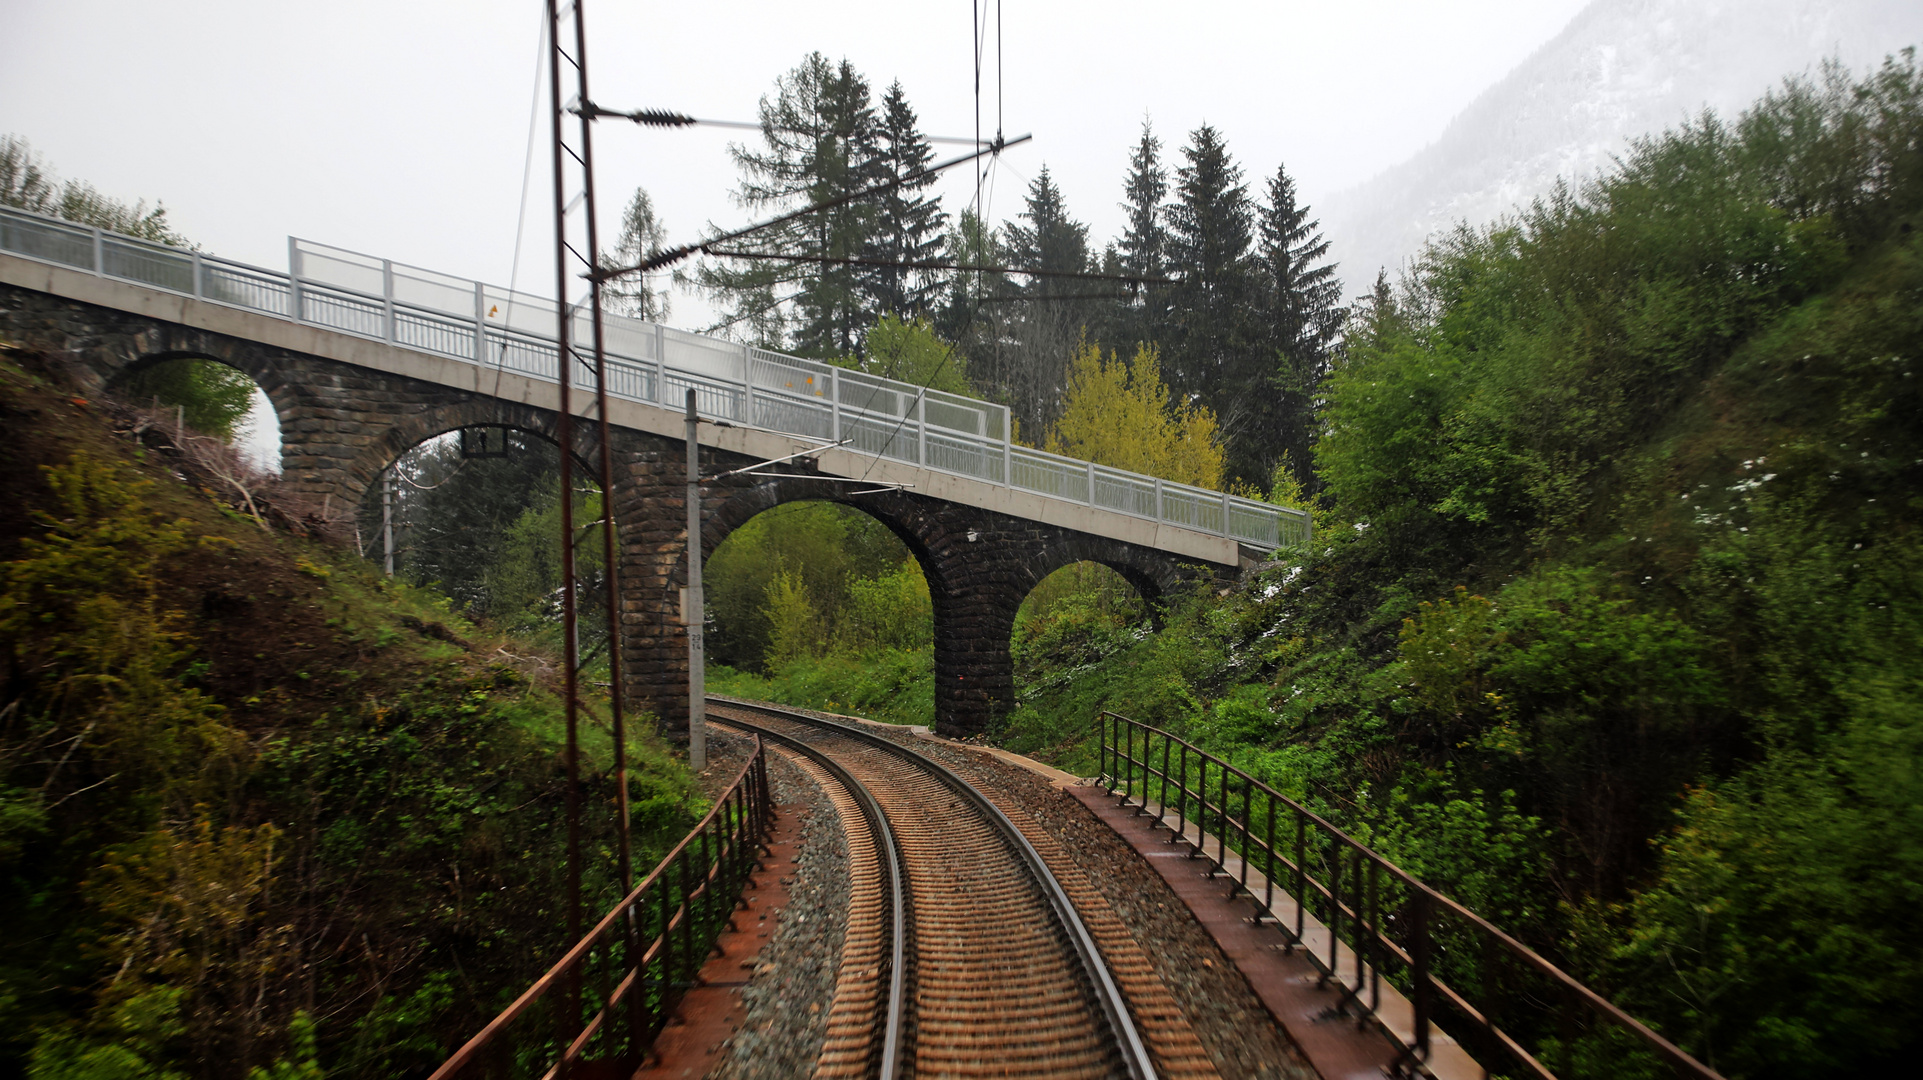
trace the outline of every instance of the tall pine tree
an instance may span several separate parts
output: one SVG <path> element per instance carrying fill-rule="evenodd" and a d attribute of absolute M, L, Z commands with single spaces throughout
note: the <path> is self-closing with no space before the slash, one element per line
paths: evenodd
<path fill-rule="evenodd" d="M 946 218 L 937 195 L 930 190 L 935 178 L 930 176 L 902 184 L 880 197 L 876 225 L 867 251 L 870 257 L 893 262 L 925 262 L 937 260 L 943 247 Z M 878 174 L 883 182 L 898 180 L 926 169 L 935 157 L 898 80 L 884 94 L 878 136 Z M 943 284 L 938 274 L 895 267 L 870 268 L 863 277 L 869 305 L 879 313 L 910 317 L 926 314 Z"/>
<path fill-rule="evenodd" d="M 1184 163 L 1177 171 L 1176 198 L 1168 213 L 1168 267 L 1177 282 L 1171 289 L 1171 322 L 1165 369 L 1173 389 L 1185 398 L 1204 402 L 1215 412 L 1228 453 L 1230 475 L 1246 479 L 1261 475 L 1261 452 L 1252 440 L 1255 407 L 1263 396 L 1271 393 L 1271 363 L 1250 345 L 1249 301 L 1253 298 L 1255 269 L 1251 256 L 1253 212 L 1241 168 L 1233 161 L 1218 131 L 1204 123 L 1183 150 Z"/>
<path fill-rule="evenodd" d="M 761 99 L 762 151 L 736 144 L 729 149 L 743 177 L 736 198 L 745 209 L 769 213 L 834 199 L 874 185 L 881 177 L 880 132 L 867 81 L 845 59 L 836 65 L 817 52 L 777 80 L 775 97 Z M 851 354 L 876 315 L 856 267 L 757 260 L 743 265 L 704 266 L 700 280 L 731 312 L 724 325 L 747 325 L 756 342 L 823 357 Z M 738 241 L 739 246 L 782 253 L 833 257 L 858 257 L 867 247 L 879 217 L 875 200 L 859 200 L 833 209 L 803 216 Z"/>
<path fill-rule="evenodd" d="M 1285 452 L 1298 480 L 1306 489 L 1314 486 L 1309 451 L 1314 437 L 1314 406 L 1317 389 L 1330 367 L 1332 352 L 1347 314 L 1340 304 L 1340 284 L 1334 263 L 1325 261 L 1329 248 L 1307 206 L 1299 204 L 1292 179 L 1281 165 L 1267 184 L 1267 203 L 1260 209 L 1258 260 L 1263 338 L 1275 357 L 1274 396 L 1264 398 L 1252 432 L 1260 448 L 1278 458 Z"/>

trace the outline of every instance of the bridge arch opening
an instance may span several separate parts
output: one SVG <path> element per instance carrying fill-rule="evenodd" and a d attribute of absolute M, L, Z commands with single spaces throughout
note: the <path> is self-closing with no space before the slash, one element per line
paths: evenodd
<path fill-rule="evenodd" d="M 281 473 L 281 424 L 272 400 L 250 373 L 217 359 L 192 353 L 164 353 L 145 357 L 124 368 L 107 385 L 109 392 L 135 405 L 172 412 L 178 422 L 191 431 L 218 438 L 236 449 L 245 461 L 266 473 Z"/>
<path fill-rule="evenodd" d="M 1090 662 L 1153 628 L 1160 592 L 1148 578 L 1128 568 L 1081 559 L 1056 568 L 1033 587 L 1021 601 L 1009 640 L 1017 697 L 1037 685 L 1044 674 Z"/>
<path fill-rule="evenodd" d="M 794 704 L 919 723 L 933 723 L 934 600 L 920 558 L 889 523 L 850 504 L 805 498 L 764 509 L 732 528 L 704 560 L 709 686 L 717 692 L 752 696 L 775 695 Z"/>
<path fill-rule="evenodd" d="M 462 616 L 502 631 L 534 638 L 558 651 L 562 646 L 560 448 L 543 433 L 502 425 L 478 425 L 445 431 L 419 440 L 402 452 L 365 487 L 355 517 L 355 540 L 362 555 L 384 569 L 390 557 L 396 579 L 443 593 Z M 592 671 L 609 664 L 603 541 L 599 526 L 605 503 L 595 472 L 576 456 L 573 482 L 577 596 L 582 656 Z"/>

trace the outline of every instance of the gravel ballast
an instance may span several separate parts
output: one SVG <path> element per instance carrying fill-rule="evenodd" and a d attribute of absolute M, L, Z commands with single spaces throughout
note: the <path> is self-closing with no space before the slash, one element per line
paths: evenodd
<path fill-rule="evenodd" d="M 794 866 L 783 869 L 790 898 L 741 995 L 747 1015 L 740 1029 L 724 1043 L 722 1057 L 708 1075 L 719 1080 L 782 1080 L 810 1075 L 823 1044 L 829 1007 L 833 999 L 847 917 L 849 884 L 845 833 L 831 803 L 816 783 L 778 752 L 769 753 L 770 785 L 780 813 L 804 815 L 802 839 Z"/>

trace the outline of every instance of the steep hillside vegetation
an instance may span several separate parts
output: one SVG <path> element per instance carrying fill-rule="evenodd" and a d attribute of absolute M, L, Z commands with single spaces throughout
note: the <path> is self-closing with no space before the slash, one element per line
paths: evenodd
<path fill-rule="evenodd" d="M 348 549 L 262 525 L 235 508 L 174 452 L 172 440 L 125 408 L 76 398 L 34 356 L 0 350 L 0 625 L 0 925 L 0 1076 L 244 1078 L 281 1061 L 277 1076 L 422 1074 L 552 961 L 561 945 L 564 789 L 553 665 L 524 646 L 453 617 L 445 600 L 381 580 Z M 642 861 L 674 839 L 700 808 L 690 777 L 653 743 L 640 743 L 633 792 Z M 589 734 L 591 849 L 605 856 L 612 828 L 605 728 Z M 590 863 L 591 906 L 604 907 L 612 884 L 600 856 Z"/>
<path fill-rule="evenodd" d="M 1860 84 L 1796 85 L 1732 123 L 1708 121 L 1646 141 L 1603 182 L 1541 202 L 1516 225 L 1439 238 L 1399 296 L 1383 296 L 1351 332 L 1348 356 L 1330 380 L 1315 466 L 1326 485 L 1319 538 L 1232 594 L 1191 596 L 1152 637 L 1090 609 L 1033 629 L 1022 644 L 1027 692 L 1003 740 L 1093 770 L 1086 725 L 1098 706 L 1166 725 L 1242 762 L 1562 961 L 1732 1077 L 1876 1075 L 1915 1055 L 1923 1009 L 1923 424 L 1923 81 L 1908 55 Z M 1565 1048 L 1554 1063 L 1578 1075 L 1595 1073 Z"/>

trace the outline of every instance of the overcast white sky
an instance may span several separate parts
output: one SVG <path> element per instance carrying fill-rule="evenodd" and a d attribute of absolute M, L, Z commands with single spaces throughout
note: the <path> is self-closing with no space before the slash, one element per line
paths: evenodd
<path fill-rule="evenodd" d="M 163 199 L 177 228 L 213 253 L 283 268 L 288 234 L 506 285 L 512 273 L 542 8 L 538 0 L 0 0 L 6 60 L 0 67 L 0 131 L 25 136 L 62 176 L 82 178 L 120 199 Z M 1009 153 L 993 178 L 992 221 L 1016 214 L 1025 185 L 1045 162 L 1097 243 L 1116 235 L 1125 159 L 1147 114 L 1172 154 L 1200 122 L 1216 124 L 1255 183 L 1284 161 L 1310 201 L 1362 181 L 1429 143 L 1459 109 L 1561 29 L 1586 0 L 1386 0 L 1157 3 L 1003 0 L 1001 120 L 1008 135 L 1033 132 L 1036 141 Z M 757 99 L 810 49 L 850 59 L 879 92 L 898 77 L 931 134 L 973 132 L 970 2 L 730 0 L 676 4 L 587 0 L 594 97 L 607 106 L 667 108 L 711 118 L 754 119 Z M 735 179 L 725 144 L 753 133 L 710 130 L 655 131 L 605 123 L 596 143 L 605 222 L 636 184 L 648 187 L 675 240 L 691 239 L 704 222 L 745 222 L 728 197 Z M 545 117 L 542 121 L 518 277 L 521 288 L 551 289 Z M 984 129 L 995 126 L 993 18 L 983 94 Z M 702 304 L 678 298 L 677 324 L 700 323 Z M 948 185 L 951 210 L 969 197 L 965 168 Z"/>

